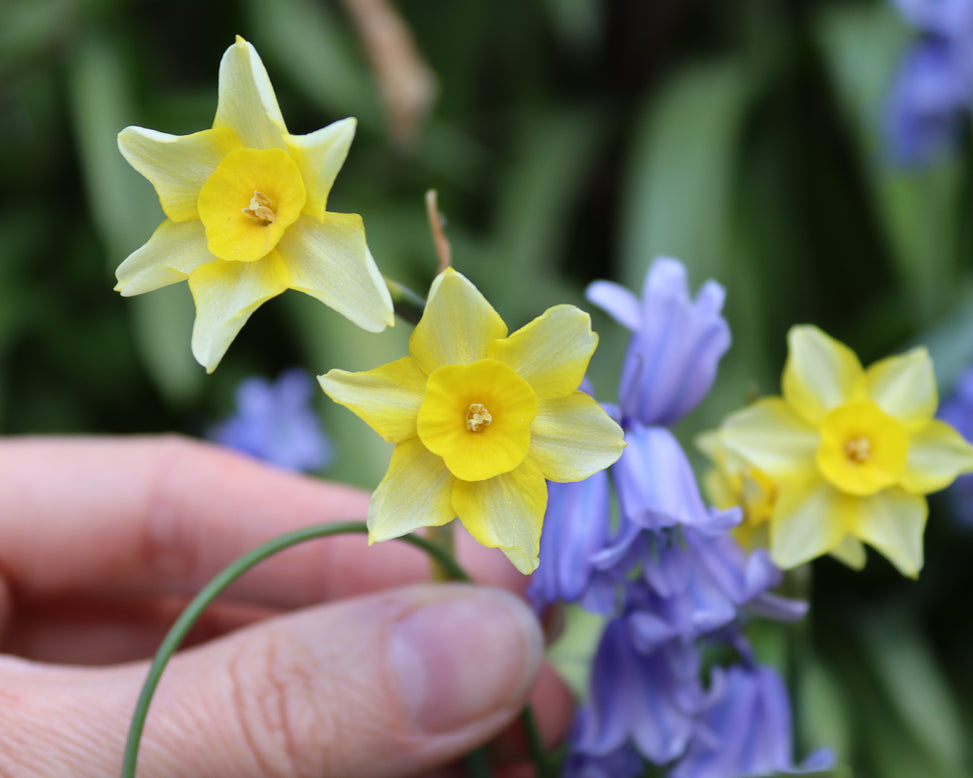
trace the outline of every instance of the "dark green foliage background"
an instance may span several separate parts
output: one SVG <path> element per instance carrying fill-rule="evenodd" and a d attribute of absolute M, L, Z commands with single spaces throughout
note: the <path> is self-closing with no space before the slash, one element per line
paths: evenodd
<path fill-rule="evenodd" d="M 583 304 L 583 287 L 605 276 L 639 289 L 650 259 L 667 253 L 687 263 L 694 287 L 712 276 L 728 287 L 727 314 L 736 337 L 710 399 L 679 429 L 685 441 L 758 393 L 777 392 L 789 325 L 812 321 L 855 348 L 865 363 L 923 341 L 929 346 L 946 389 L 973 359 L 973 249 L 969 142 L 925 170 L 901 170 L 885 155 L 880 135 L 883 101 L 899 57 L 913 34 L 882 0 L 736 0 L 401 0 L 396 4 L 439 82 L 439 99 L 412 148 L 391 142 L 377 85 L 343 4 L 332 0 L 148 0 L 0 0 L 0 429 L 6 434 L 199 432 L 232 409 L 232 388 L 247 374 L 275 375 L 285 367 L 367 369 L 405 353 L 408 326 L 376 336 L 361 333 L 318 304 L 291 291 L 257 311 L 214 375 L 207 377 L 189 354 L 192 302 L 185 284 L 129 300 L 112 293 L 114 269 L 163 219 L 152 189 L 118 155 L 114 135 L 129 123 L 182 135 L 212 124 L 220 55 L 239 33 L 256 45 L 268 69 L 291 133 L 305 133 L 350 114 L 359 117 L 358 135 L 328 207 L 363 214 L 373 252 L 384 272 L 424 292 L 436 269 L 421 196 L 438 188 L 457 267 L 476 282 L 514 329 L 557 301 Z M 813 608 L 798 656 L 800 743 L 832 745 L 855 775 L 894 778 L 973 775 L 973 620 L 971 616 L 973 529 L 958 525 L 944 500 L 933 498 L 922 580 L 905 582 L 875 553 L 861 575 L 823 559 L 814 566 Z M 339 454 L 330 476 L 372 487 L 384 469 L 389 450 L 365 425 L 321 396 L 318 405 Z M 591 371 L 602 398 L 612 398 L 626 334 L 597 311 L 592 314 L 603 341 Z M 786 664 L 780 630 L 759 636 L 764 652 Z"/>

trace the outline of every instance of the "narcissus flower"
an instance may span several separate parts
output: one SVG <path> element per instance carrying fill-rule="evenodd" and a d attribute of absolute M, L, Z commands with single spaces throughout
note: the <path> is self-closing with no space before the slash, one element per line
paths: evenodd
<path fill-rule="evenodd" d="M 789 332 L 789 355 L 783 375 L 783 396 L 767 398 L 728 417 L 721 429 L 723 445 L 772 480 L 778 489 L 769 521 L 770 553 L 777 564 L 786 569 L 830 551 L 857 567 L 864 563 L 863 541 L 877 548 L 905 575 L 916 576 L 923 565 L 922 538 L 928 508 L 924 495 L 947 487 L 959 473 L 973 471 L 973 449 L 951 426 L 933 418 L 938 400 L 931 360 L 923 347 L 877 362 L 866 371 L 852 351 L 813 326 L 797 326 Z"/>
<path fill-rule="evenodd" d="M 130 255 L 118 269 L 116 290 L 129 297 L 187 279 L 198 310 L 191 343 L 196 360 L 211 373 L 242 326 L 257 307 L 289 288 L 314 296 L 368 331 L 379 331 L 394 322 L 389 291 L 367 247 L 361 216 L 327 212 L 327 197 L 346 156 L 355 131 L 355 119 L 345 119 L 305 136 L 289 135 L 264 66 L 252 45 L 239 38 L 225 53 L 220 66 L 218 103 L 213 128 L 183 137 L 132 126 L 119 133 L 118 144 L 125 159 L 154 185 L 167 218 L 146 244 Z"/>
<path fill-rule="evenodd" d="M 395 446 L 388 472 L 371 498 L 368 515 L 370 542 L 398 537 L 423 526 L 440 526 L 458 517 L 474 537 L 485 546 L 500 548 L 521 572 L 528 573 L 537 567 L 538 546 L 547 499 L 547 481 L 570 482 L 581 480 L 617 461 L 624 445 L 621 431 L 591 396 L 578 389 L 597 342 L 587 314 L 570 305 L 555 306 L 508 337 L 506 325 L 473 284 L 450 268 L 434 280 L 424 314 L 410 338 L 410 356 L 364 373 L 333 370 L 319 378 L 324 391 L 335 401 L 348 407 Z"/>

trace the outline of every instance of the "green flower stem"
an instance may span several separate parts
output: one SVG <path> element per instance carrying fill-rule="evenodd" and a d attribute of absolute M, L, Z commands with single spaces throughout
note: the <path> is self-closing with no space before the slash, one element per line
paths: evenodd
<path fill-rule="evenodd" d="M 288 533 L 265 543 L 233 562 L 216 576 L 190 603 L 167 634 L 153 660 L 132 717 L 124 754 L 122 772 L 123 778 L 134 777 L 139 746 L 150 703 L 161 676 L 169 660 L 203 612 L 228 586 L 245 572 L 273 554 L 305 541 L 345 533 L 367 533 L 365 522 L 339 522 L 311 526 Z M 442 569 L 449 572 L 453 580 L 471 582 L 468 574 L 440 547 L 421 537 L 406 536 L 399 539 L 420 548 L 433 557 Z"/>
<path fill-rule="evenodd" d="M 386 277 L 385 280 L 392 298 L 395 313 L 405 321 L 414 325 L 418 323 L 424 311 L 426 300 L 421 296 L 402 284 Z"/>
<path fill-rule="evenodd" d="M 547 756 L 536 720 L 529 706 L 525 706 L 520 715 L 520 720 L 525 732 L 532 761 L 534 765 L 536 778 L 553 778 L 552 768 Z"/>
<path fill-rule="evenodd" d="M 164 639 L 152 662 L 132 716 L 123 758 L 121 778 L 134 778 L 139 748 L 150 704 L 162 674 L 168 662 L 204 610 L 235 580 L 255 565 L 277 552 L 306 541 L 339 534 L 354 533 L 368 534 L 365 523 L 349 521 L 314 525 L 291 532 L 270 540 L 236 560 L 211 580 L 187 606 Z M 471 583 L 472 579 L 447 551 L 433 541 L 417 536 L 409 535 L 397 539 L 419 548 L 433 558 L 442 572 L 451 580 Z M 537 733 L 537 728 L 529 708 L 525 708 L 522 716 L 540 778 L 545 775 L 545 755 Z M 490 778 L 489 760 L 485 750 L 481 748 L 468 755 L 465 762 L 470 778 Z"/>
<path fill-rule="evenodd" d="M 444 551 L 451 558 L 455 558 L 455 538 L 453 530 L 453 521 L 441 526 L 428 528 L 426 537 L 432 543 Z M 446 581 L 455 580 L 449 570 L 440 565 L 436 558 L 430 559 L 433 581 Z"/>
<path fill-rule="evenodd" d="M 804 709 L 804 675 L 803 670 L 811 660 L 810 635 L 808 621 L 809 616 L 795 623 L 788 625 L 786 635 L 786 678 L 791 698 L 792 718 L 792 727 L 794 734 L 794 742 L 797 753 L 805 753 L 808 745 Z M 787 572 L 780 591 L 785 596 L 810 602 L 812 593 L 812 567 L 808 562 Z"/>

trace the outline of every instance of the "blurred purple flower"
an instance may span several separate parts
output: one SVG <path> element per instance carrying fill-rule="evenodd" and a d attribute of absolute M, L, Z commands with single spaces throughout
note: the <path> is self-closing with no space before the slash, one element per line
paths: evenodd
<path fill-rule="evenodd" d="M 632 744 L 641 755 L 657 764 L 664 764 L 680 756 L 689 744 L 699 715 L 709 702 L 699 680 L 700 657 L 694 644 L 674 641 L 660 649 L 647 654 L 638 650 L 633 640 L 632 626 L 627 615 L 612 620 L 606 627 L 593 662 L 589 701 L 581 710 L 573 742 L 574 750 L 591 756 L 606 756 Z"/>
<path fill-rule="evenodd" d="M 646 277 L 641 300 L 623 286 L 607 281 L 597 281 L 589 285 L 586 293 L 589 300 L 600 307 L 633 332 L 622 371 L 619 398 L 624 426 L 632 422 L 648 425 L 672 426 L 696 406 L 712 385 L 720 359 L 730 345 L 730 333 L 727 323 L 720 314 L 725 296 L 724 288 L 713 281 L 706 281 L 694 301 L 690 297 L 685 266 L 676 259 L 660 257 L 653 262 Z"/>
<path fill-rule="evenodd" d="M 918 165 L 929 163 L 936 154 L 954 145 L 973 99 L 973 0 L 895 0 L 905 18 L 920 29 L 923 34 L 905 53 L 890 91 L 886 109 L 886 136 L 892 154 L 901 164 Z"/>
<path fill-rule="evenodd" d="M 644 774 L 645 763 L 635 748 L 627 743 L 614 751 L 601 755 L 590 754 L 577 750 L 572 751 L 567 757 L 560 778 L 638 778 Z M 577 719 L 577 727 L 579 731 L 584 728 L 584 715 L 586 711 L 582 708 Z"/>
<path fill-rule="evenodd" d="M 285 469 L 297 471 L 316 471 L 326 466 L 331 456 L 330 446 L 321 428 L 320 420 L 311 405 L 314 388 L 311 378 L 298 368 L 282 372 L 275 383 L 259 377 L 248 378 L 240 383 L 236 391 L 236 412 L 223 422 L 213 427 L 207 436 L 216 443 Z"/>
<path fill-rule="evenodd" d="M 670 772 L 670 778 L 740 778 L 821 771 L 833 768 L 834 756 L 828 749 L 814 751 L 800 766 L 794 766 L 790 699 L 785 686 L 779 675 L 769 667 L 736 665 L 726 669 L 716 668 L 711 687 L 716 690 L 711 703 L 702 714 L 700 725 L 685 754 Z"/>

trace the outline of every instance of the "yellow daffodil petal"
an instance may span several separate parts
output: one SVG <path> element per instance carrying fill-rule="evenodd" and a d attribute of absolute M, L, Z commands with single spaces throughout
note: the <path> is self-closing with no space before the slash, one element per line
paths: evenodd
<path fill-rule="evenodd" d="M 387 473 L 371 497 L 368 510 L 369 544 L 402 536 L 424 526 L 440 526 L 452 520 L 456 515 L 451 505 L 451 492 L 454 479 L 440 458 L 429 452 L 416 437 L 396 444 Z"/>
<path fill-rule="evenodd" d="M 394 324 L 393 304 L 386 284 L 367 246 L 362 218 L 356 214 L 327 213 L 323 221 L 304 215 L 288 229 L 277 248 L 290 273 L 292 288 L 318 299 L 366 331 L 377 332 Z"/>
<path fill-rule="evenodd" d="M 938 403 L 938 396 L 932 362 L 925 347 L 918 347 L 904 354 L 886 358 L 870 366 L 865 374 L 866 392 L 885 412 L 896 418 L 910 430 L 918 429 L 933 417 Z"/>
<path fill-rule="evenodd" d="M 814 457 L 819 444 L 819 433 L 814 427 L 795 413 L 787 402 L 780 398 L 770 397 L 759 401 L 729 416 L 724 422 L 721 431 L 724 445 L 775 480 L 804 478 L 815 471 Z"/>
<path fill-rule="evenodd" d="M 313 133 L 299 136 L 287 136 L 287 149 L 299 168 L 307 189 L 307 200 L 304 211 L 320 220 L 325 217 L 328 196 L 338 173 L 345 160 L 354 137 L 357 121 L 353 118 L 347 118 L 331 124 Z"/>
<path fill-rule="evenodd" d="M 246 147 L 260 149 L 285 148 L 287 132 L 273 88 L 262 62 L 253 46 L 238 35 L 235 44 L 228 48 L 221 61 L 219 72 L 218 104 L 213 129 L 228 127 L 233 130 Z"/>
<path fill-rule="evenodd" d="M 589 362 L 598 342 L 598 336 L 591 331 L 590 316 L 573 305 L 560 305 L 550 308 L 541 315 L 506 338 L 495 341 L 488 346 L 488 356 L 507 363 L 531 384 L 539 399 L 565 396 L 575 391 L 583 379 Z"/>
<path fill-rule="evenodd" d="M 506 336 L 508 327 L 471 281 L 448 267 L 432 283 L 425 311 L 410 338 L 410 352 L 428 374 L 445 364 L 468 364 L 487 357 L 489 345 L 492 341 Z"/>
<path fill-rule="evenodd" d="M 866 563 L 866 552 L 864 546 L 858 539 L 851 535 L 846 535 L 838 545 L 830 551 L 830 555 L 850 568 L 857 570 L 863 569 Z"/>
<path fill-rule="evenodd" d="M 770 551 L 773 561 L 783 569 L 790 569 L 832 550 L 838 546 L 848 532 L 857 526 L 861 498 L 844 494 L 823 479 L 815 478 L 799 483 L 791 484 L 780 490 L 771 522 L 770 539 Z"/>
<path fill-rule="evenodd" d="M 892 562 L 900 572 L 909 577 L 916 578 L 923 563 L 923 535 L 928 509 L 925 498 L 894 487 L 861 500 L 860 519 L 857 536 L 878 550 Z"/>
<path fill-rule="evenodd" d="M 159 197 L 160 203 L 167 217 L 174 221 L 185 221 L 198 218 L 197 200 L 200 189 L 220 163 L 226 154 L 242 146 L 233 130 L 226 128 L 206 130 L 183 136 L 177 136 L 139 127 L 127 127 L 118 134 L 118 146 L 123 156 L 130 165 L 152 183 Z"/>
<path fill-rule="evenodd" d="M 401 442 L 416 435 L 416 417 L 422 402 L 427 378 L 413 358 L 408 356 L 369 371 L 353 373 L 334 369 L 317 379 L 327 395 L 334 401 L 349 408 L 386 440 L 393 443 Z"/>
<path fill-rule="evenodd" d="M 216 259 L 208 250 L 204 229 L 200 221 L 176 222 L 167 219 L 157 229 L 148 242 L 131 254 L 116 270 L 117 283 L 115 290 L 126 296 L 132 296 L 157 289 L 184 280 L 197 268 Z"/>
<path fill-rule="evenodd" d="M 496 360 L 486 359 L 469 364 L 444 365 L 430 375 L 426 383 L 425 394 L 416 422 L 418 435 L 428 450 L 442 457 L 447 467 L 457 478 L 469 481 L 489 479 L 512 470 L 523 462 L 531 443 L 531 423 L 537 414 L 538 402 L 530 384 L 507 365 Z"/>
<path fill-rule="evenodd" d="M 478 542 L 487 547 L 499 547 L 522 574 L 529 574 L 537 568 L 540 536 L 547 500 L 547 486 L 543 475 L 537 465 L 527 458 L 517 469 L 491 479 L 473 482 L 456 480 L 452 492 L 452 504 L 463 524 Z"/>
<path fill-rule="evenodd" d="M 789 351 L 782 382 L 784 397 L 807 422 L 815 424 L 821 420 L 827 411 L 844 402 L 864 396 L 864 372 L 856 355 L 846 346 L 812 325 L 793 326 L 788 333 Z"/>
<path fill-rule="evenodd" d="M 278 295 L 288 288 L 290 278 L 285 265 L 277 253 L 273 252 L 258 262 L 241 263 L 216 260 L 197 268 L 189 275 L 189 284 L 196 306 L 197 313 L 192 336 L 192 351 L 198 362 L 211 372 L 215 369 L 233 339 L 256 308 L 265 301 Z"/>
<path fill-rule="evenodd" d="M 272 251 L 287 229 L 301 214 L 306 198 L 306 191 L 297 165 L 284 150 L 240 148 L 228 153 L 200 190 L 198 198 L 199 217 L 205 228 L 210 251 L 220 259 L 246 262 L 258 261 Z"/>
<path fill-rule="evenodd" d="M 905 471 L 910 439 L 904 425 L 886 413 L 873 400 L 863 399 L 842 404 L 827 413 L 820 424 L 820 445 L 817 451 L 816 460 L 823 475 L 833 484 L 844 492 L 861 496 L 870 495 L 896 483 Z"/>
<path fill-rule="evenodd" d="M 910 436 L 907 465 L 899 484 L 912 494 L 925 494 L 945 488 L 960 474 L 973 471 L 973 449 L 953 427 L 935 418 Z"/>
<path fill-rule="evenodd" d="M 592 397 L 581 391 L 575 391 L 572 395 L 540 401 L 538 411 L 531 428 L 531 442 L 528 456 L 538 465 L 546 478 L 557 482 L 572 482 L 582 480 L 614 463 L 620 456 L 625 445 L 621 428 L 610 418 Z"/>

